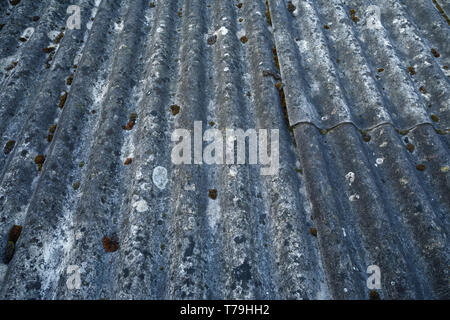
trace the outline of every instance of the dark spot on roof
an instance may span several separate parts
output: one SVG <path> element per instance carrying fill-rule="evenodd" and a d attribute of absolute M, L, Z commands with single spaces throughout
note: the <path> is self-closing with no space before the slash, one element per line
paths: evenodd
<path fill-rule="evenodd" d="M 150 2 L 150 5 L 149 3 L 150 8 L 155 8 L 155 6 L 156 6 L 154 2 Z"/>
<path fill-rule="evenodd" d="M 317 237 L 317 229 L 315 228 L 310 228 L 310 234 L 314 236 L 315 237 Z"/>
<path fill-rule="evenodd" d="M 213 36 L 210 36 L 207 40 L 208 45 L 212 45 L 216 43 L 217 37 L 216 35 L 211 35 Z"/>
<path fill-rule="evenodd" d="M 243 264 L 242 264 L 234 269 L 234 275 L 235 279 L 241 281 L 246 282 L 250 280 L 251 280 L 251 267 L 247 260 L 248 259 L 246 259 Z"/>
<path fill-rule="evenodd" d="M 410 67 L 409 65 L 408 70 L 411 75 L 415 75 L 416 73 L 415 69 L 411 66 Z"/>
<path fill-rule="evenodd" d="M 435 122 L 439 122 L 439 117 L 437 115 L 433 114 L 430 115 L 432 116 L 430 116 L 433 121 Z"/>
<path fill-rule="evenodd" d="M 409 143 L 406 145 L 406 148 L 408 151 L 412 153 L 413 151 L 414 153 L 415 147 L 413 144 Z"/>
<path fill-rule="evenodd" d="M 424 86 L 421 86 L 419 89 L 419 90 L 422 94 L 426 94 L 427 92 L 427 91 Z"/>
<path fill-rule="evenodd" d="M 170 110 L 173 115 L 177 115 L 180 111 L 180 107 L 177 105 L 171 105 L 170 108 Z"/>
<path fill-rule="evenodd" d="M 327 25 L 324 25 L 324 29 L 328 30 L 329 29 L 331 28 Z"/>
<path fill-rule="evenodd" d="M 72 73 L 67 79 L 66 82 L 66 84 L 70 86 L 72 84 L 74 76 Z"/>
<path fill-rule="evenodd" d="M 240 39 L 240 41 L 244 44 L 248 42 L 248 38 L 246 36 L 242 36 Z"/>
<path fill-rule="evenodd" d="M 130 165 L 132 162 L 132 158 L 127 158 L 124 163 L 124 165 Z"/>
<path fill-rule="evenodd" d="M 51 52 L 55 51 L 55 47 L 45 47 L 47 48 L 43 48 L 43 52 L 46 53 L 53 53 Z"/>
<path fill-rule="evenodd" d="M 5 247 L 3 257 L 3 263 L 5 264 L 9 264 L 13 257 L 15 249 L 15 245 L 14 242 L 10 241 L 8 241 Z"/>
<path fill-rule="evenodd" d="M 45 156 L 41 154 L 42 155 L 37 155 L 34 160 L 35 164 L 39 165 L 38 166 L 38 170 L 41 171 L 44 163 L 45 161 Z"/>
<path fill-rule="evenodd" d="M 32 19 L 32 21 L 36 22 L 41 18 L 38 16 L 33 16 Z"/>
<path fill-rule="evenodd" d="M 80 186 L 80 182 L 78 181 L 76 181 L 73 185 L 73 189 L 76 190 L 78 190 Z"/>
<path fill-rule="evenodd" d="M 432 47 L 431 52 L 434 56 L 434 57 L 439 58 L 440 57 L 440 53 L 436 51 L 438 50 L 435 49 L 433 48 Z"/>
<path fill-rule="evenodd" d="M 21 234 L 22 230 L 22 226 L 18 225 L 13 225 L 10 230 L 8 234 L 8 241 L 13 241 L 11 242 L 16 243 Z"/>
<path fill-rule="evenodd" d="M 293 13 L 296 9 L 295 5 L 291 2 L 293 1 L 288 1 L 288 3 L 287 8 L 290 13 L 293 14 Z"/>
<path fill-rule="evenodd" d="M 384 68 L 380 68 L 377 70 L 379 73 L 384 72 L 385 69 Z"/>
<path fill-rule="evenodd" d="M 380 297 L 377 291 L 375 290 L 370 290 L 369 295 L 369 299 L 372 300 L 380 300 Z"/>
<path fill-rule="evenodd" d="M 20 0 L 10 0 L 10 4 L 14 6 L 20 3 Z"/>
<path fill-rule="evenodd" d="M 16 141 L 12 140 L 9 140 L 5 145 L 3 150 L 4 154 L 9 154 L 13 149 L 15 145 Z"/>
<path fill-rule="evenodd" d="M 268 0 L 266 0 L 266 10 L 265 14 L 267 22 L 271 27 L 272 25 L 271 16 L 269 8 Z"/>
<path fill-rule="evenodd" d="M 423 164 L 418 164 L 417 166 L 416 164 L 416 169 L 419 171 L 424 171 L 426 168 L 427 167 Z"/>
<path fill-rule="evenodd" d="M 210 198 L 214 200 L 217 198 L 217 190 L 215 189 L 209 189 L 208 192 L 209 199 Z"/>
<path fill-rule="evenodd" d="M 102 240 L 103 247 L 106 253 L 107 252 L 114 252 L 118 250 L 119 248 L 119 244 L 117 235 L 114 234 L 111 238 L 107 236 L 104 236 Z"/>
<path fill-rule="evenodd" d="M 61 95 L 60 100 L 58 106 L 61 110 L 63 108 L 67 99 L 68 94 L 69 93 L 65 92 Z"/>
<path fill-rule="evenodd" d="M 59 43 L 64 36 L 64 33 L 62 32 L 60 32 L 57 37 L 56 37 L 54 42 L 57 44 L 59 44 Z"/>
<path fill-rule="evenodd" d="M 123 129 L 128 131 L 132 130 L 135 124 L 136 120 L 132 119 L 134 120 L 129 120 L 126 126 L 123 126 Z"/>
<path fill-rule="evenodd" d="M 238 3 L 237 6 L 239 8 L 241 8 L 243 4 L 242 3 Z"/>

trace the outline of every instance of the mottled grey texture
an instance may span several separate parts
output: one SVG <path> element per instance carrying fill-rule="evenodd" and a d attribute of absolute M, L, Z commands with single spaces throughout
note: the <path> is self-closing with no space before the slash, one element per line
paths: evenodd
<path fill-rule="evenodd" d="M 22 1 L 14 6 L 0 0 L 0 199 L 0 253 L 7 251 L 8 233 L 13 225 L 24 226 L 9 264 L 0 263 L 0 299 L 369 299 L 366 268 L 373 264 L 380 266 L 382 287 L 378 292 L 383 299 L 449 299 L 449 178 L 450 27 L 431 0 L 292 0 L 295 10 L 288 10 L 288 0 L 251 1 L 217 0 L 171 0 L 149 1 L 72 0 Z M 275 176 L 260 176 L 260 165 L 172 165 L 171 160 L 171 133 L 178 128 L 193 129 L 194 121 L 202 121 L 203 128 L 263 128 L 280 130 L 280 170 Z M 381 7 L 382 30 L 366 30 L 365 11 L 370 4 Z M 68 5 L 81 5 L 81 30 L 65 30 Z M 66 284 L 70 264 L 81 267 L 81 289 L 70 290 Z M 167 168 L 167 185 L 153 182 L 155 167 Z M 105 253 L 102 239 L 118 237 L 119 250 Z M 46 156 L 41 172 L 35 162 L 37 155 Z M 57 107 L 64 92 L 68 92 L 63 109 Z M 52 60 L 43 49 L 55 46 Z M 216 200 L 207 196 L 210 189 L 218 190 Z M 171 114 L 171 104 L 181 107 L 177 115 Z M 28 27 L 35 31 L 20 41 Z M 71 86 L 66 80 L 73 74 Z M 421 163 L 426 170 L 415 169 Z M 274 59 L 275 47 L 279 66 Z"/>

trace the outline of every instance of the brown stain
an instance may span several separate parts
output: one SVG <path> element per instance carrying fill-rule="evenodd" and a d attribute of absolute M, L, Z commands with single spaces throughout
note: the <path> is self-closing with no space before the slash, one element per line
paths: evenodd
<path fill-rule="evenodd" d="M 270 26 L 272 26 L 271 15 L 270 13 L 268 0 L 266 0 L 265 5 L 266 3 L 266 10 L 265 14 L 267 22 Z"/>
<path fill-rule="evenodd" d="M 119 244 L 117 235 L 113 235 L 111 238 L 107 236 L 104 236 L 102 240 L 103 247 L 105 251 L 109 253 L 117 251 L 119 248 Z"/>
<path fill-rule="evenodd" d="M 124 165 L 130 165 L 132 162 L 132 158 L 127 158 L 124 163 Z"/>
<path fill-rule="evenodd" d="M 67 92 L 64 92 L 60 98 L 60 100 L 58 106 L 61 110 L 63 108 L 66 102 L 68 94 Z"/>
<path fill-rule="evenodd" d="M 175 116 L 176 115 L 180 112 L 180 108 L 179 106 L 174 104 L 175 105 L 171 105 L 170 108 L 170 110 L 172 114 L 173 115 Z"/>
<path fill-rule="evenodd" d="M 39 165 L 38 166 L 38 170 L 41 171 L 44 163 L 45 161 L 45 156 L 43 155 L 37 155 L 34 160 L 35 164 Z"/>
<path fill-rule="evenodd" d="M 246 36 L 242 36 L 240 39 L 240 41 L 244 44 L 248 42 L 248 38 Z"/>
<path fill-rule="evenodd" d="M 409 65 L 408 70 L 411 75 L 415 75 L 416 73 L 415 69 L 411 66 L 410 67 Z"/>
<path fill-rule="evenodd" d="M 47 48 L 43 48 L 43 52 L 46 53 L 53 53 L 51 52 L 55 51 L 55 47 L 45 47 Z"/>
<path fill-rule="evenodd" d="M 208 197 L 214 200 L 217 198 L 217 190 L 215 189 L 209 189 L 208 192 Z"/>
<path fill-rule="evenodd" d="M 406 145 L 406 149 L 411 153 L 413 153 L 415 149 L 415 146 L 413 144 L 409 143 Z"/>
<path fill-rule="evenodd" d="M 432 0 L 433 3 L 439 12 L 441 14 L 448 24 L 449 26 L 450 24 L 450 18 L 448 16 L 436 0 Z"/>
<path fill-rule="evenodd" d="M 287 8 L 288 11 L 293 15 L 293 14 L 296 9 L 295 5 L 291 2 L 293 1 L 288 1 Z"/>
<path fill-rule="evenodd" d="M 21 234 L 23 227 L 19 225 L 13 225 L 10 230 L 8 234 L 8 241 L 13 241 L 11 242 L 16 243 Z"/>
<path fill-rule="evenodd" d="M 416 169 L 419 171 L 425 171 L 426 167 L 424 164 L 418 164 L 417 166 L 416 164 Z"/>
<path fill-rule="evenodd" d="M 64 37 L 64 33 L 62 32 L 60 32 L 57 37 L 56 37 L 54 42 L 57 44 L 59 44 L 63 37 Z"/>
<path fill-rule="evenodd" d="M 440 56 L 440 54 L 436 49 L 432 48 L 431 50 L 431 54 L 432 53 L 434 57 L 439 58 Z"/>
<path fill-rule="evenodd" d="M 67 79 L 66 82 L 66 84 L 70 86 L 71 85 L 72 85 L 73 80 L 74 76 L 72 73 Z"/>
<path fill-rule="evenodd" d="M 317 237 L 317 229 L 315 228 L 310 228 L 310 234 L 315 237 Z"/>

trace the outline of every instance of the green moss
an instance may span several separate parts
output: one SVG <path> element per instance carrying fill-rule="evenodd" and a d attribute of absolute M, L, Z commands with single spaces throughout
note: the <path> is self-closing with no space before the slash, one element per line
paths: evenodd
<path fill-rule="evenodd" d="M 432 116 L 430 116 L 433 121 L 435 122 L 439 122 L 439 117 L 437 115 L 433 114 L 430 115 Z"/>

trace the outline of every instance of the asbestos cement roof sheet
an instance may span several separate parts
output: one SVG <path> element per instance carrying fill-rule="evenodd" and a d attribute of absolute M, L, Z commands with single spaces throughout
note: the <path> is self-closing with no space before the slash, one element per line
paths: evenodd
<path fill-rule="evenodd" d="M 18 1 L 0 0 L 0 253 L 0 299 L 370 299 L 449 299 L 449 167 L 450 45 L 449 4 L 442 0 L 260 0 L 256 1 L 182 0 L 147 1 L 77 0 Z M 274 175 L 261 175 L 261 165 L 172 164 L 172 133 L 177 129 L 193 130 L 195 121 L 200 121 L 204 130 L 234 128 L 279 130 L 279 170 Z M 367 285 L 368 266 L 379 266 L 381 287 L 374 289 Z M 67 20 L 75 21 L 79 9 L 80 27 L 69 28 Z"/>

